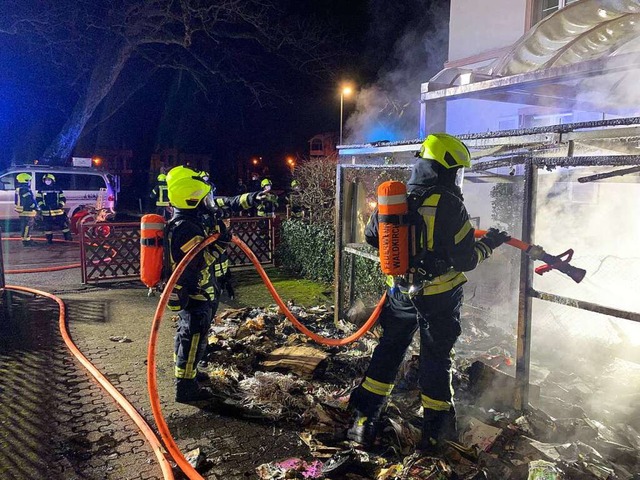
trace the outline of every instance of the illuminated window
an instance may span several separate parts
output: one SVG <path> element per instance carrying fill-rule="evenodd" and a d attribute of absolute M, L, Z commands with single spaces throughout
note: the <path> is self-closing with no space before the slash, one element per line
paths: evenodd
<path fill-rule="evenodd" d="M 534 0 L 533 16 L 533 20 L 532 25 L 537 23 L 541 20 L 558 10 L 565 7 L 570 4 L 575 2 L 579 0 Z"/>

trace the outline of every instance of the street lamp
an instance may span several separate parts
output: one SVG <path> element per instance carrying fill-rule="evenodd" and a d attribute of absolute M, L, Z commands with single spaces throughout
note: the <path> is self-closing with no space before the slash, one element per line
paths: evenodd
<path fill-rule="evenodd" d="M 290 156 L 286 158 L 286 162 L 290 168 L 292 175 L 295 168 L 295 161 L 293 157 Z"/>
<path fill-rule="evenodd" d="M 340 134 L 339 141 L 340 145 L 342 145 L 343 137 L 343 111 L 344 97 L 350 95 L 353 91 L 351 86 L 345 86 L 341 89 L 340 98 Z"/>

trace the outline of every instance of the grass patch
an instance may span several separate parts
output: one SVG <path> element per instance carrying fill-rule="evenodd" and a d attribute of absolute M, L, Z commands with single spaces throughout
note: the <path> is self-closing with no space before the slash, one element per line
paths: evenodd
<path fill-rule="evenodd" d="M 265 269 L 278 294 L 286 302 L 292 299 L 296 305 L 306 306 L 325 305 L 333 304 L 332 296 L 333 292 L 331 286 L 309 280 L 294 278 L 282 270 L 272 267 Z M 258 274 L 253 268 L 249 270 L 232 272 L 236 296 L 234 301 L 229 302 L 223 295 L 223 302 L 237 307 L 246 306 L 264 307 L 276 303 Z"/>

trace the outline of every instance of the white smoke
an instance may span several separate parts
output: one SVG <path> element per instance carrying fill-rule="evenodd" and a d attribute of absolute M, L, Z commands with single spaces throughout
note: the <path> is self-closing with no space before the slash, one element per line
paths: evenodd
<path fill-rule="evenodd" d="M 403 32 L 399 32 L 398 39 L 393 46 L 380 45 L 377 51 L 381 55 L 387 49 L 392 52 L 386 65 L 379 73 L 379 78 L 374 84 L 366 86 L 358 91 L 355 110 L 349 117 L 345 125 L 345 143 L 359 143 L 383 140 L 415 139 L 419 135 L 420 85 L 442 69 L 447 58 L 449 5 L 444 6 L 440 3 L 431 3 L 427 9 L 422 5 L 417 9 L 414 21 L 410 22 Z M 385 22 L 385 18 L 375 18 L 376 23 Z M 372 28 L 377 28 L 375 23 Z"/>

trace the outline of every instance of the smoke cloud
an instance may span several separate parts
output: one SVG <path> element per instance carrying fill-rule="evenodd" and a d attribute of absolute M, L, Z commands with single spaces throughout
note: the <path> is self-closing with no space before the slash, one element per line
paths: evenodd
<path fill-rule="evenodd" d="M 345 125 L 345 143 L 362 143 L 383 140 L 417 139 L 419 132 L 420 85 L 441 70 L 447 58 L 449 6 L 447 2 L 434 2 L 425 7 L 425 1 L 414 1 L 410 7 L 412 20 L 401 31 L 370 35 L 375 43 L 374 55 L 384 55 L 386 51 L 390 52 L 388 63 L 379 73 L 379 79 L 374 83 L 359 90 L 356 100 L 355 112 L 350 115 Z M 372 2 L 373 18 L 371 28 L 374 33 L 380 28 L 388 28 L 389 18 L 395 14 L 388 9 L 408 8 L 406 4 L 402 8 L 394 4 L 385 8 L 380 2 Z M 390 37 L 397 39 L 393 45 L 383 44 Z M 407 18 L 407 11 L 402 15 Z"/>

